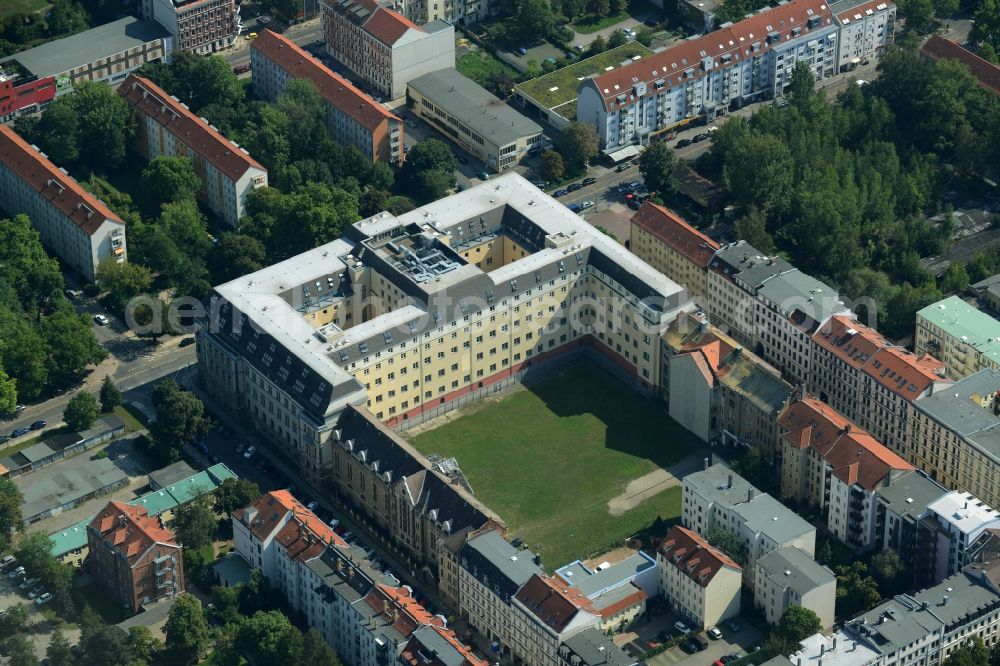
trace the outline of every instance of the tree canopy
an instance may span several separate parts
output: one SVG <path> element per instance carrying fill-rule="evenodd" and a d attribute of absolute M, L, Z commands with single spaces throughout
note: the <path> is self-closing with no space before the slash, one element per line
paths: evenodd
<path fill-rule="evenodd" d="M 11 536 L 15 531 L 20 531 L 23 527 L 21 505 L 24 499 L 17 487 L 10 479 L 0 477 L 0 548 L 5 548 L 10 544 Z"/>
<path fill-rule="evenodd" d="M 209 628 L 200 603 L 195 597 L 189 594 L 183 594 L 176 599 L 169 612 L 167 621 L 164 627 L 166 649 L 170 654 L 172 663 L 193 664 L 199 660 L 210 639 Z"/>
<path fill-rule="evenodd" d="M 664 142 L 654 142 L 642 151 L 639 160 L 639 170 L 643 177 L 647 188 L 661 197 L 672 194 L 676 191 L 677 185 L 675 174 L 678 165 L 678 161 L 675 152 Z"/>
<path fill-rule="evenodd" d="M 186 157 L 157 156 L 152 159 L 143 171 L 140 179 L 142 189 L 155 203 L 158 208 L 161 204 L 172 203 L 188 200 L 194 200 L 200 186 L 200 180 L 195 172 L 193 164 L 190 158 Z"/>
<path fill-rule="evenodd" d="M 82 390 L 71 398 L 64 411 L 63 417 L 68 427 L 74 431 L 79 432 L 90 428 L 97 419 L 100 413 L 98 402 L 94 395 Z"/>
<path fill-rule="evenodd" d="M 256 501 L 262 495 L 258 485 L 248 479 L 227 478 L 219 485 L 214 494 L 214 510 L 220 513 L 229 514 Z"/>
<path fill-rule="evenodd" d="M 217 526 L 217 521 L 212 509 L 210 497 L 202 496 L 177 508 L 174 512 L 171 527 L 174 531 L 179 542 L 187 549 L 197 549 L 210 544 L 212 540 L 212 536 Z"/>
<path fill-rule="evenodd" d="M 572 122 L 564 130 L 561 151 L 567 170 L 571 173 L 579 173 L 585 169 L 590 159 L 598 155 L 598 141 L 594 128 L 587 124 L 579 122 Z"/>
<path fill-rule="evenodd" d="M 150 425 L 150 430 L 155 440 L 157 454 L 164 461 L 175 461 L 179 459 L 180 449 L 205 435 L 210 427 L 210 422 L 204 415 L 204 403 L 190 392 L 183 390 L 175 381 L 167 379 L 157 384 L 152 393 L 152 401 L 156 414 L 156 420 Z"/>

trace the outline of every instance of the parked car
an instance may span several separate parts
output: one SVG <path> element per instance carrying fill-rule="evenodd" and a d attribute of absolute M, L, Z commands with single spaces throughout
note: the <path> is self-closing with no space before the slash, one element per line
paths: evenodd
<path fill-rule="evenodd" d="M 527 51 L 527 49 L 523 47 L 519 47 L 517 50 L 518 55 L 522 56 L 526 55 Z"/>
<path fill-rule="evenodd" d="M 37 586 L 28 593 L 29 600 L 34 599 L 43 593 L 44 593 L 44 588 L 41 586 Z"/>
<path fill-rule="evenodd" d="M 646 19 L 643 24 L 647 26 L 647 27 L 654 28 L 658 25 L 657 21 L 654 19 Z"/>
<path fill-rule="evenodd" d="M 464 156 L 460 155 L 457 157 L 457 161 L 462 165 L 467 165 L 468 161 Z"/>
<path fill-rule="evenodd" d="M 485 181 L 489 180 L 490 179 L 490 175 L 487 171 L 483 171 L 478 174 L 479 179 Z"/>
<path fill-rule="evenodd" d="M 33 431 L 39 430 L 47 426 L 47 422 L 44 420 L 37 420 L 30 425 L 30 430 Z"/>
<path fill-rule="evenodd" d="M 692 143 L 699 143 L 706 140 L 710 138 L 709 133 L 699 133 L 692 138 Z"/>
<path fill-rule="evenodd" d="M 737 653 L 732 653 L 721 657 L 722 664 L 726 664 L 730 663 L 734 661 L 738 661 L 740 658 Z"/>
<path fill-rule="evenodd" d="M 691 640 L 696 644 L 698 651 L 703 651 L 709 648 L 709 642 L 707 638 L 700 634 L 696 634 L 692 636 Z"/>
<path fill-rule="evenodd" d="M 692 141 L 689 139 L 681 139 L 675 144 L 675 148 L 679 149 L 684 148 L 691 145 Z"/>
<path fill-rule="evenodd" d="M 25 435 L 30 431 L 26 428 L 18 428 L 10 433 L 10 438 L 16 438 Z"/>
<path fill-rule="evenodd" d="M 540 189 L 545 189 L 549 186 L 549 182 L 544 180 L 535 180 L 531 183 Z"/>
<path fill-rule="evenodd" d="M 579 190 L 582 189 L 583 185 L 582 183 L 574 183 L 569 185 L 566 189 L 570 192 L 574 192 Z"/>
<path fill-rule="evenodd" d="M 570 192 L 566 189 L 558 189 L 560 190 L 556 190 L 553 194 L 553 197 L 558 198 L 566 195 Z"/>
<path fill-rule="evenodd" d="M 616 166 L 616 172 L 620 173 L 625 171 L 632 167 L 632 161 L 626 161 Z"/>
<path fill-rule="evenodd" d="M 100 314 L 96 314 L 98 315 L 94 315 L 93 319 L 96 324 L 101 326 L 105 326 L 109 324 L 110 320 L 107 316 Z"/>
<path fill-rule="evenodd" d="M 582 185 L 584 186 L 588 186 L 597 183 L 597 179 L 593 177 L 588 177 L 584 179 L 583 178 Z"/>
<path fill-rule="evenodd" d="M 585 210 L 586 209 L 592 208 L 594 206 L 594 202 L 590 200 L 585 200 L 579 204 L 580 208 Z"/>
<path fill-rule="evenodd" d="M 40 606 L 45 604 L 51 601 L 52 597 L 51 593 L 46 592 L 35 599 L 35 603 Z"/>
<path fill-rule="evenodd" d="M 691 632 L 691 628 L 684 622 L 680 620 L 674 623 L 674 628 L 678 631 L 683 634 L 687 634 Z"/>
<path fill-rule="evenodd" d="M 696 643 L 692 640 L 688 640 L 681 643 L 680 647 L 685 653 L 689 654 L 693 654 L 698 651 L 698 647 Z"/>
<path fill-rule="evenodd" d="M 233 66 L 233 73 L 237 75 L 249 72 L 251 70 L 251 66 L 248 62 L 244 64 Z"/>
<path fill-rule="evenodd" d="M 569 210 L 575 213 L 579 213 L 582 209 L 580 205 L 573 203 L 575 204 L 570 204 L 568 207 Z"/>
<path fill-rule="evenodd" d="M 729 619 L 724 622 L 724 624 L 731 632 L 737 633 L 741 631 L 741 627 L 734 619 Z"/>
<path fill-rule="evenodd" d="M 33 586 L 38 583 L 38 579 L 33 577 L 32 578 L 28 578 L 21 583 L 19 587 L 23 590 L 28 590 Z"/>
<path fill-rule="evenodd" d="M 14 563 L 17 562 L 16 558 L 12 555 L 8 555 L 0 559 L 0 570 L 4 570 Z"/>
<path fill-rule="evenodd" d="M 182 339 L 179 343 L 178 347 L 185 347 L 195 343 L 196 341 L 195 337 L 189 336 Z"/>
<path fill-rule="evenodd" d="M 640 181 L 631 181 L 628 185 L 629 191 L 634 191 L 638 190 L 643 187 L 643 183 Z"/>
<path fill-rule="evenodd" d="M 722 638 L 722 634 L 720 630 L 716 627 L 710 627 L 706 632 L 707 636 L 713 640 L 717 640 Z"/>
<path fill-rule="evenodd" d="M 250 446 L 246 448 L 242 456 L 246 459 L 250 459 L 254 455 L 256 450 L 254 446 Z"/>

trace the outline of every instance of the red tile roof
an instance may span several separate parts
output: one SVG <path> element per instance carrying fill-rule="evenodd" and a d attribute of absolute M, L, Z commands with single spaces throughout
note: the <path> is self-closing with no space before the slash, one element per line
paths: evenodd
<path fill-rule="evenodd" d="M 835 476 L 850 485 L 857 484 L 872 492 L 895 471 L 913 471 L 913 466 L 887 448 L 871 435 L 829 406 L 815 398 L 807 398 L 792 403 L 780 417 L 778 423 L 783 428 L 786 438 L 801 449 L 808 447 L 815 449 L 827 462 Z"/>
<path fill-rule="evenodd" d="M 292 511 L 292 519 L 283 526 L 276 537 L 287 549 L 301 536 L 304 542 L 295 548 L 297 554 L 307 541 L 318 543 L 333 543 L 339 546 L 348 545 L 331 528 L 293 496 L 287 489 L 269 491 L 248 507 L 235 511 L 232 517 L 246 525 L 257 540 L 264 541 L 281 525 L 288 513 Z M 299 535 L 300 531 L 309 533 Z"/>
<path fill-rule="evenodd" d="M 118 553 L 123 554 L 130 565 L 135 563 L 137 557 L 143 554 L 154 544 L 159 543 L 179 547 L 171 530 L 165 528 L 158 517 L 149 516 L 147 510 L 143 507 L 112 501 L 107 504 L 104 509 L 91 520 L 89 527 L 97 532 L 105 543 L 113 547 Z"/>
<path fill-rule="evenodd" d="M 435 654 L 429 654 L 421 652 L 422 645 L 415 635 L 401 650 L 400 657 L 401 662 L 413 666 L 444 666 L 445 662 Z M 460 641 L 454 631 L 438 626 L 432 626 L 429 628 L 453 647 L 463 658 L 462 666 L 490 666 L 488 662 L 474 655 L 471 648 Z"/>
<path fill-rule="evenodd" d="M 605 606 L 600 606 L 601 597 L 596 598 L 591 602 L 597 613 L 603 618 L 610 618 L 625 610 L 643 602 L 647 599 L 647 595 L 645 591 L 633 582 L 627 584 L 632 588 L 630 593 Z"/>
<path fill-rule="evenodd" d="M 832 24 L 832 13 L 826 0 L 792 0 L 787 3 L 757 14 L 727 28 L 723 28 L 696 39 L 684 41 L 664 51 L 652 55 L 592 79 L 593 84 L 604 99 L 607 111 L 613 109 L 618 95 L 626 95 L 626 105 L 635 100 L 632 91 L 634 79 L 649 84 L 662 79 L 668 88 L 682 81 L 693 81 L 707 74 L 702 69 L 702 58 L 711 56 L 717 69 L 723 56 L 728 56 L 736 62 L 765 53 L 770 49 L 767 38 L 769 33 L 777 33 L 782 41 L 796 29 L 805 34 L 811 31 L 808 25 L 809 19 L 818 18 L 820 23 L 811 30 L 817 30 Z M 684 71 L 694 70 L 689 78 L 684 79 Z M 752 46 L 759 43 L 759 48 L 755 53 Z M 591 85 L 590 80 L 583 85 Z"/>
<path fill-rule="evenodd" d="M 579 589 L 570 587 L 562 578 L 534 574 L 515 595 L 520 602 L 546 625 L 558 633 L 562 632 L 580 611 L 595 613 L 589 600 Z"/>
<path fill-rule="evenodd" d="M 651 202 L 647 202 L 631 217 L 631 222 L 657 238 L 671 249 L 702 269 L 706 269 L 713 255 L 721 247 L 718 243 L 689 224 L 678 214 L 671 210 Z"/>
<path fill-rule="evenodd" d="M 874 13 L 880 11 L 879 6 L 888 4 L 892 0 L 869 0 L 869 1 L 859 5 L 854 6 L 837 14 L 836 18 L 842 23 L 860 20 L 866 16 Z"/>
<path fill-rule="evenodd" d="M 385 622 L 391 625 L 404 636 L 410 636 L 420 625 L 444 626 L 441 618 L 431 615 L 412 595 L 412 591 L 406 586 L 394 587 L 384 584 L 379 584 L 370 590 L 365 600 L 375 613 L 381 616 Z"/>
<path fill-rule="evenodd" d="M 140 114 L 151 117 L 192 150 L 200 155 L 235 182 L 251 168 L 266 172 L 265 168 L 243 150 L 227 139 L 218 131 L 193 113 L 189 109 L 151 81 L 135 74 L 131 74 L 117 90 Z"/>
<path fill-rule="evenodd" d="M 944 381 L 944 363 L 926 354 L 919 356 L 893 344 L 877 332 L 846 315 L 838 315 L 833 317 L 812 336 L 813 342 L 819 347 L 826 350 L 857 370 L 862 372 L 887 389 L 909 401 L 915 400 L 935 382 Z"/>
<path fill-rule="evenodd" d="M 667 534 L 660 546 L 659 553 L 664 559 L 702 587 L 707 587 L 718 572 L 726 567 L 737 572 L 742 572 L 742 568 L 724 553 L 714 548 L 699 535 L 680 526 L 673 526 Z"/>
<path fill-rule="evenodd" d="M 984 59 L 955 43 L 933 34 L 922 48 L 921 53 L 934 60 L 947 59 L 955 59 L 966 65 L 980 86 L 995 93 L 1000 95 L 1000 67 Z"/>
<path fill-rule="evenodd" d="M 378 6 L 370 18 L 363 25 L 364 30 L 386 45 L 393 45 L 410 29 L 422 31 L 420 27 L 401 14 L 397 12 Z"/>
<path fill-rule="evenodd" d="M 327 102 L 368 129 L 373 130 L 390 119 L 401 123 L 400 119 L 342 77 L 332 71 L 289 39 L 269 30 L 263 30 L 251 44 L 251 49 L 258 51 L 261 55 L 282 68 L 294 79 L 308 79 Z"/>
<path fill-rule="evenodd" d="M 6 125 L 0 125 L 0 160 L 16 175 L 44 197 L 73 223 L 89 235 L 93 235 L 105 221 L 121 225 L 125 223 L 99 200 L 89 194 L 72 178 L 61 171 L 49 160 Z"/>

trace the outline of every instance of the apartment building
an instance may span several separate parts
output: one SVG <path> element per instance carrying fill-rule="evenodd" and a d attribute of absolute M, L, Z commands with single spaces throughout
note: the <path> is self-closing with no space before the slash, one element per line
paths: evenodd
<path fill-rule="evenodd" d="M 256 97 L 273 101 L 284 92 L 289 81 L 303 79 L 310 81 L 324 100 L 327 128 L 332 138 L 340 144 L 355 147 L 370 160 L 398 164 L 404 160 L 404 122 L 345 79 L 332 71 L 285 36 L 263 29 L 251 43 L 251 59 L 254 93 Z"/>
<path fill-rule="evenodd" d="M 845 0 L 831 5 L 836 23 L 840 26 L 839 45 L 837 68 L 839 72 L 849 71 L 873 57 L 880 57 L 887 46 L 893 43 L 896 18 L 896 9 L 894 5 L 880 0 Z"/>
<path fill-rule="evenodd" d="M 840 541 L 857 550 L 866 550 L 880 545 L 877 538 L 877 491 L 913 471 L 913 466 L 891 451 L 862 429 L 827 405 L 814 398 L 804 398 L 790 404 L 778 421 L 783 451 L 781 459 L 781 495 L 820 509 L 826 517 L 827 529 Z"/>
<path fill-rule="evenodd" d="M 752 447 L 764 451 L 768 458 L 773 459 L 777 434 L 777 419 L 791 398 L 794 388 L 782 379 L 779 372 L 706 321 L 703 315 L 685 313 L 677 317 L 661 337 L 663 348 L 661 352 L 662 365 L 660 387 L 671 417 L 705 442 Z"/>
<path fill-rule="evenodd" d="M 810 338 L 832 316 L 849 312 L 837 292 L 829 286 L 800 271 L 780 257 L 767 257 L 744 241 L 738 241 L 720 248 L 709 262 L 707 288 L 707 310 L 711 321 L 780 370 L 791 384 L 806 384 L 812 370 L 812 360 Z"/>
<path fill-rule="evenodd" d="M 836 577 L 829 568 L 816 562 L 810 555 L 797 548 L 786 548 L 773 551 L 760 558 L 755 566 L 754 605 L 763 612 L 768 623 L 774 625 L 778 623 L 783 613 L 791 606 L 799 606 L 813 611 L 819 619 L 823 629 L 830 629 L 835 622 Z"/>
<path fill-rule="evenodd" d="M 411 111 L 486 165 L 488 170 L 502 173 L 517 166 L 528 155 L 541 153 L 543 127 L 519 113 L 488 91 L 453 68 L 446 68 L 430 72 L 409 81 L 407 85 L 407 100 Z"/>
<path fill-rule="evenodd" d="M 148 515 L 146 508 L 112 501 L 88 523 L 87 530 L 89 553 L 87 564 L 88 571 L 114 602 L 133 614 L 140 612 L 146 604 L 182 593 L 184 589 L 184 578 L 182 550 L 171 530 L 165 528 L 160 518 Z"/>
<path fill-rule="evenodd" d="M 488 18 L 497 16 L 500 10 L 500 0 L 403 0 L 394 4 L 395 8 L 408 19 L 418 24 L 423 24 L 438 20 L 446 21 L 455 25 L 470 26 Z"/>
<path fill-rule="evenodd" d="M 647 599 L 658 595 L 659 577 L 655 560 L 644 552 L 638 550 L 613 564 L 604 561 L 594 569 L 577 560 L 556 570 L 556 575 L 588 599 L 593 610 L 600 618 L 600 631 L 618 631 L 630 625 L 645 612 Z"/>
<path fill-rule="evenodd" d="M 658 391 L 660 335 L 679 312 L 693 309 L 682 289 L 516 174 L 507 174 L 397 217 L 384 212 L 350 226 L 340 239 L 216 288 L 211 302 L 214 325 L 199 332 L 200 380 L 212 396 L 288 452 L 312 480 L 332 479 L 348 497 L 360 492 L 370 509 L 371 486 L 347 492 L 346 468 L 335 472 L 334 449 L 342 463 L 359 455 L 348 448 L 349 437 L 337 434 L 339 418 L 349 405 L 364 405 L 390 427 L 414 423 L 479 398 L 555 363 L 586 353 L 640 391 L 653 396 Z M 428 464 L 424 463 L 406 463 L 418 471 Z"/>
<path fill-rule="evenodd" d="M 930 586 L 940 581 L 936 576 L 936 552 L 930 553 L 930 544 L 936 543 L 936 538 L 930 538 L 928 532 L 936 532 L 936 520 L 931 517 L 929 506 L 949 492 L 918 469 L 895 480 L 891 485 L 876 490 L 876 543 L 878 548 L 895 551 L 913 573 L 914 585 L 918 587 Z"/>
<path fill-rule="evenodd" d="M 39 112 L 43 106 L 54 99 L 56 86 L 54 77 L 39 77 L 29 73 L 15 61 L 0 61 L 0 123 L 7 123 L 27 113 Z"/>
<path fill-rule="evenodd" d="M 781 548 L 796 547 L 813 556 L 815 552 L 816 528 L 769 495 L 761 492 L 722 463 L 708 466 L 706 459 L 706 469 L 683 477 L 682 525 L 700 535 L 704 536 L 714 529 L 723 530 L 738 538 L 743 552 L 738 555 L 744 565 L 745 584 L 751 588 L 754 583 L 753 572 L 756 561 L 768 553 Z"/>
<path fill-rule="evenodd" d="M 696 629 L 707 629 L 739 614 L 742 568 L 723 552 L 713 547 L 699 535 L 681 526 L 672 526 L 657 551 L 657 561 L 660 574 L 660 591 L 673 610 Z"/>
<path fill-rule="evenodd" d="M 808 391 L 871 434 L 874 438 L 911 463 L 918 465 L 910 441 L 913 402 L 945 383 L 943 363 L 930 356 L 914 354 L 892 343 L 880 334 L 846 314 L 833 317 L 811 336 L 814 371 L 807 386 Z"/>
<path fill-rule="evenodd" d="M 1000 506 L 1000 400 L 996 397 L 1000 386 L 1000 370 L 982 370 L 923 397 L 913 402 L 908 456 L 912 463 L 947 488 L 970 492 L 993 506 Z"/>
<path fill-rule="evenodd" d="M 488 666 L 488 662 L 475 656 L 470 648 L 459 641 L 454 631 L 435 625 L 423 625 L 414 631 L 400 653 L 398 663 L 404 666 Z"/>
<path fill-rule="evenodd" d="M 615 644 L 606 634 L 595 628 L 588 628 L 566 639 L 559 649 L 559 666 L 635 666 L 638 662 L 620 647 Z"/>
<path fill-rule="evenodd" d="M 930 355 L 941 360 L 948 377 L 956 380 L 976 373 L 984 369 L 1000 370 L 1000 321 L 978 309 L 958 296 L 951 296 L 936 303 L 929 305 L 917 312 L 914 348 L 916 353 Z"/>
<path fill-rule="evenodd" d="M 501 656 L 509 656 L 514 645 L 513 624 L 513 600 L 518 591 L 535 575 L 544 575 L 538 556 L 527 550 L 521 550 L 508 543 L 498 532 L 490 530 L 468 540 L 459 552 L 460 616 L 472 627 L 489 641 L 499 643 Z"/>
<path fill-rule="evenodd" d="M 765 9 L 735 24 L 727 23 L 707 35 L 691 39 L 636 62 L 580 83 L 576 119 L 595 126 L 601 147 L 609 152 L 637 141 L 645 146 L 653 137 L 698 117 L 708 121 L 752 102 L 778 97 L 785 92 L 797 63 L 806 63 L 819 81 L 840 72 L 840 59 L 847 54 L 849 61 L 877 56 L 891 41 L 896 6 L 890 3 L 868 3 L 837 13 L 824 0 L 794 0 Z M 844 24 L 840 17 L 851 18 L 860 11 L 865 18 Z M 850 44 L 841 45 L 845 35 Z"/>
<path fill-rule="evenodd" d="M 63 169 L 55 166 L 46 155 L 25 141 L 8 126 L 0 125 L 0 204 L 8 215 L 27 214 L 45 246 L 87 281 L 93 280 L 98 266 L 102 261 L 123 261 L 127 260 L 125 223 L 102 202 L 89 194 Z"/>
<path fill-rule="evenodd" d="M 585 596 L 579 591 L 570 587 L 560 578 L 535 573 L 513 598 L 513 642 L 512 651 L 517 659 L 533 666 L 558 666 L 560 662 L 560 646 L 575 634 L 599 626 L 600 619 Z"/>
<path fill-rule="evenodd" d="M 235 0 L 138 0 L 140 16 L 145 20 L 158 22 L 168 32 L 175 48 L 200 54 L 208 54 L 228 48 L 233 45 L 242 28 L 239 12 L 240 6 Z"/>
<path fill-rule="evenodd" d="M 140 154 L 147 160 L 160 156 L 181 156 L 190 158 L 200 180 L 199 199 L 228 225 L 235 228 L 240 218 L 244 215 L 247 195 L 254 189 L 268 186 L 267 170 L 250 156 L 247 151 L 227 139 L 213 126 L 190 111 L 187 106 L 149 80 L 133 74 L 117 90 L 136 111 L 138 119 L 136 145 Z"/>
<path fill-rule="evenodd" d="M 817 634 L 802 641 L 800 650 L 789 657 L 793 663 L 813 663 L 821 659 L 826 666 L 857 666 L 863 664 L 904 664 L 916 666 L 935 666 L 944 662 L 957 649 L 978 636 L 989 649 L 995 645 L 1000 627 L 1000 595 L 997 584 L 1000 574 L 994 567 L 988 570 L 967 570 L 950 577 L 935 586 L 910 595 L 899 595 L 845 622 L 840 630 L 830 636 Z"/>
<path fill-rule="evenodd" d="M 630 223 L 630 250 L 653 267 L 687 289 L 690 297 L 704 307 L 706 303 L 709 261 L 720 248 L 719 244 L 687 223 L 680 215 L 669 209 L 648 201 L 632 216 Z"/>
<path fill-rule="evenodd" d="M 956 43 L 937 35 L 931 35 L 920 50 L 922 56 L 935 61 L 943 59 L 957 60 L 967 67 L 979 86 L 995 94 L 1000 94 L 1000 67 L 980 57 Z"/>
<path fill-rule="evenodd" d="M 981 500 L 968 493 L 953 491 L 928 504 L 929 520 L 936 529 L 931 537 L 934 542 L 935 581 L 954 575 L 968 565 L 979 560 L 979 555 L 991 540 L 991 531 L 1000 528 L 1000 513 Z"/>
<path fill-rule="evenodd" d="M 418 25 L 405 16 L 372 0 L 348 0 L 344 1 L 324 0 L 320 7 L 327 53 L 361 79 L 379 95 L 388 99 L 396 99 L 405 96 L 408 82 L 427 73 L 455 66 L 455 45 L 454 26 L 444 20 L 433 20 L 422 25 Z"/>

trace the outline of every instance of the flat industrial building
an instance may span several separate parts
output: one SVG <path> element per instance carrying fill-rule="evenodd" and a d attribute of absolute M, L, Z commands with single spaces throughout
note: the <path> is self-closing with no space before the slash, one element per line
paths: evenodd
<path fill-rule="evenodd" d="M 22 515 L 25 524 L 31 524 L 63 510 L 71 509 L 86 500 L 104 495 L 127 485 L 128 475 L 107 458 L 74 462 L 73 466 L 63 465 L 43 469 L 17 478 L 13 481 L 23 496 Z"/>

